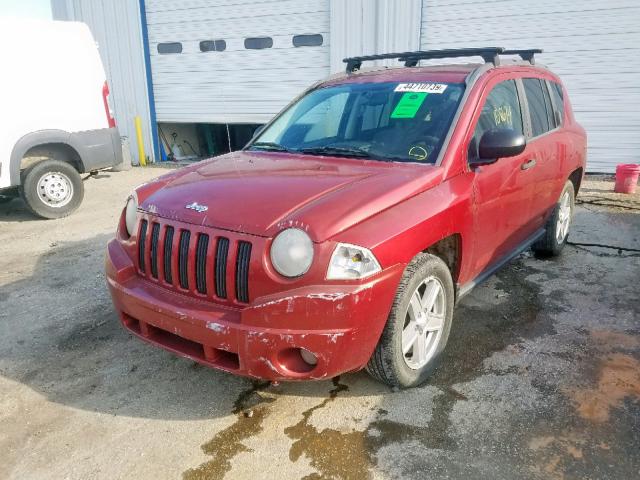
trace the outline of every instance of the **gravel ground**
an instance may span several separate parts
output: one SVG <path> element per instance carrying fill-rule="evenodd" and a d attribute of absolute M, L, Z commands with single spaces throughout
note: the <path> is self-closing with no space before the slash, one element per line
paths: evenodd
<path fill-rule="evenodd" d="M 210 370 L 137 341 L 120 327 L 108 296 L 103 275 L 103 254 L 127 195 L 134 186 L 165 172 L 161 168 L 135 169 L 128 172 L 106 173 L 86 181 L 85 204 L 71 217 L 56 221 L 36 221 L 18 200 L 0 206 L 0 478 L 113 478 L 223 478 L 400 478 L 639 478 L 640 466 L 640 197 L 611 194 L 611 181 L 588 180 L 582 190 L 569 245 L 558 260 L 538 260 L 526 252 L 463 300 L 457 311 L 445 360 L 427 385 L 394 393 L 360 372 L 324 382 L 270 385 Z"/>

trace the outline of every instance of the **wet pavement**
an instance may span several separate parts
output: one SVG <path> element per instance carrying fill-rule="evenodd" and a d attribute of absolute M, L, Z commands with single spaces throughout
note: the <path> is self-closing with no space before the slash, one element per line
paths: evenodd
<path fill-rule="evenodd" d="M 34 222 L 17 200 L 0 208 L 0 478 L 274 478 L 373 478 L 489 478 L 500 479 L 559 478 L 625 479 L 640 478 L 640 207 L 636 199 L 606 194 L 611 183 L 589 182 L 585 185 L 568 246 L 559 259 L 538 259 L 526 252 L 465 298 L 458 307 L 444 360 L 429 382 L 421 388 L 394 392 L 359 372 L 324 382 L 271 385 L 213 371 L 144 344 L 122 331 L 110 304 L 102 274 L 103 252 L 128 189 L 162 171 L 137 169 L 88 181 L 85 204 L 75 216 L 56 222 Z"/>

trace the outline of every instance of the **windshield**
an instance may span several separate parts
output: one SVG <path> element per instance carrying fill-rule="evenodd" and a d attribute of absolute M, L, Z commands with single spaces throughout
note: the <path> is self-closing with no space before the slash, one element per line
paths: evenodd
<path fill-rule="evenodd" d="M 464 88 L 463 84 L 429 83 L 370 83 L 344 84 L 316 89 L 307 94 L 285 111 L 248 146 L 248 150 L 286 151 L 314 155 L 330 155 L 392 161 L 435 163 L 460 101 Z"/>

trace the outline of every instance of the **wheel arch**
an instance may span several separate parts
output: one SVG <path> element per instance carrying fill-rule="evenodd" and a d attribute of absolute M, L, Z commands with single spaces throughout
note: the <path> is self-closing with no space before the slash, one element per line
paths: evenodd
<path fill-rule="evenodd" d="M 73 145 L 70 133 L 62 130 L 42 130 L 27 134 L 20 138 L 13 147 L 10 159 L 10 180 L 12 185 L 21 185 L 21 171 L 32 163 L 24 160 L 34 156 L 39 156 L 52 158 L 70 163 L 80 173 L 84 173 L 84 165 L 78 147 Z"/>
<path fill-rule="evenodd" d="M 438 241 L 432 244 L 420 253 L 428 253 L 438 257 L 446 264 L 450 271 L 454 284 L 456 284 L 459 276 L 462 257 L 462 237 L 460 233 L 454 233 L 444 237 Z"/>

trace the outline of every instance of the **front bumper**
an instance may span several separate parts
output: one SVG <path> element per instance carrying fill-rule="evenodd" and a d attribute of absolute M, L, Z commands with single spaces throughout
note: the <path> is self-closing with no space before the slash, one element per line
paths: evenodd
<path fill-rule="evenodd" d="M 106 258 L 107 282 L 116 308 L 125 328 L 146 341 L 203 364 L 237 374 L 276 381 L 289 380 L 320 379 L 363 368 L 369 360 L 386 322 L 403 269 L 402 265 L 391 266 L 365 283 L 307 286 L 256 299 L 246 308 L 234 308 L 170 291 L 138 276 L 134 265 L 117 240 L 109 242 Z M 317 356 L 316 366 L 306 363 L 300 354 L 301 347 Z M 286 325 L 299 324 L 301 316 L 308 327 L 304 329 L 289 329 Z"/>

